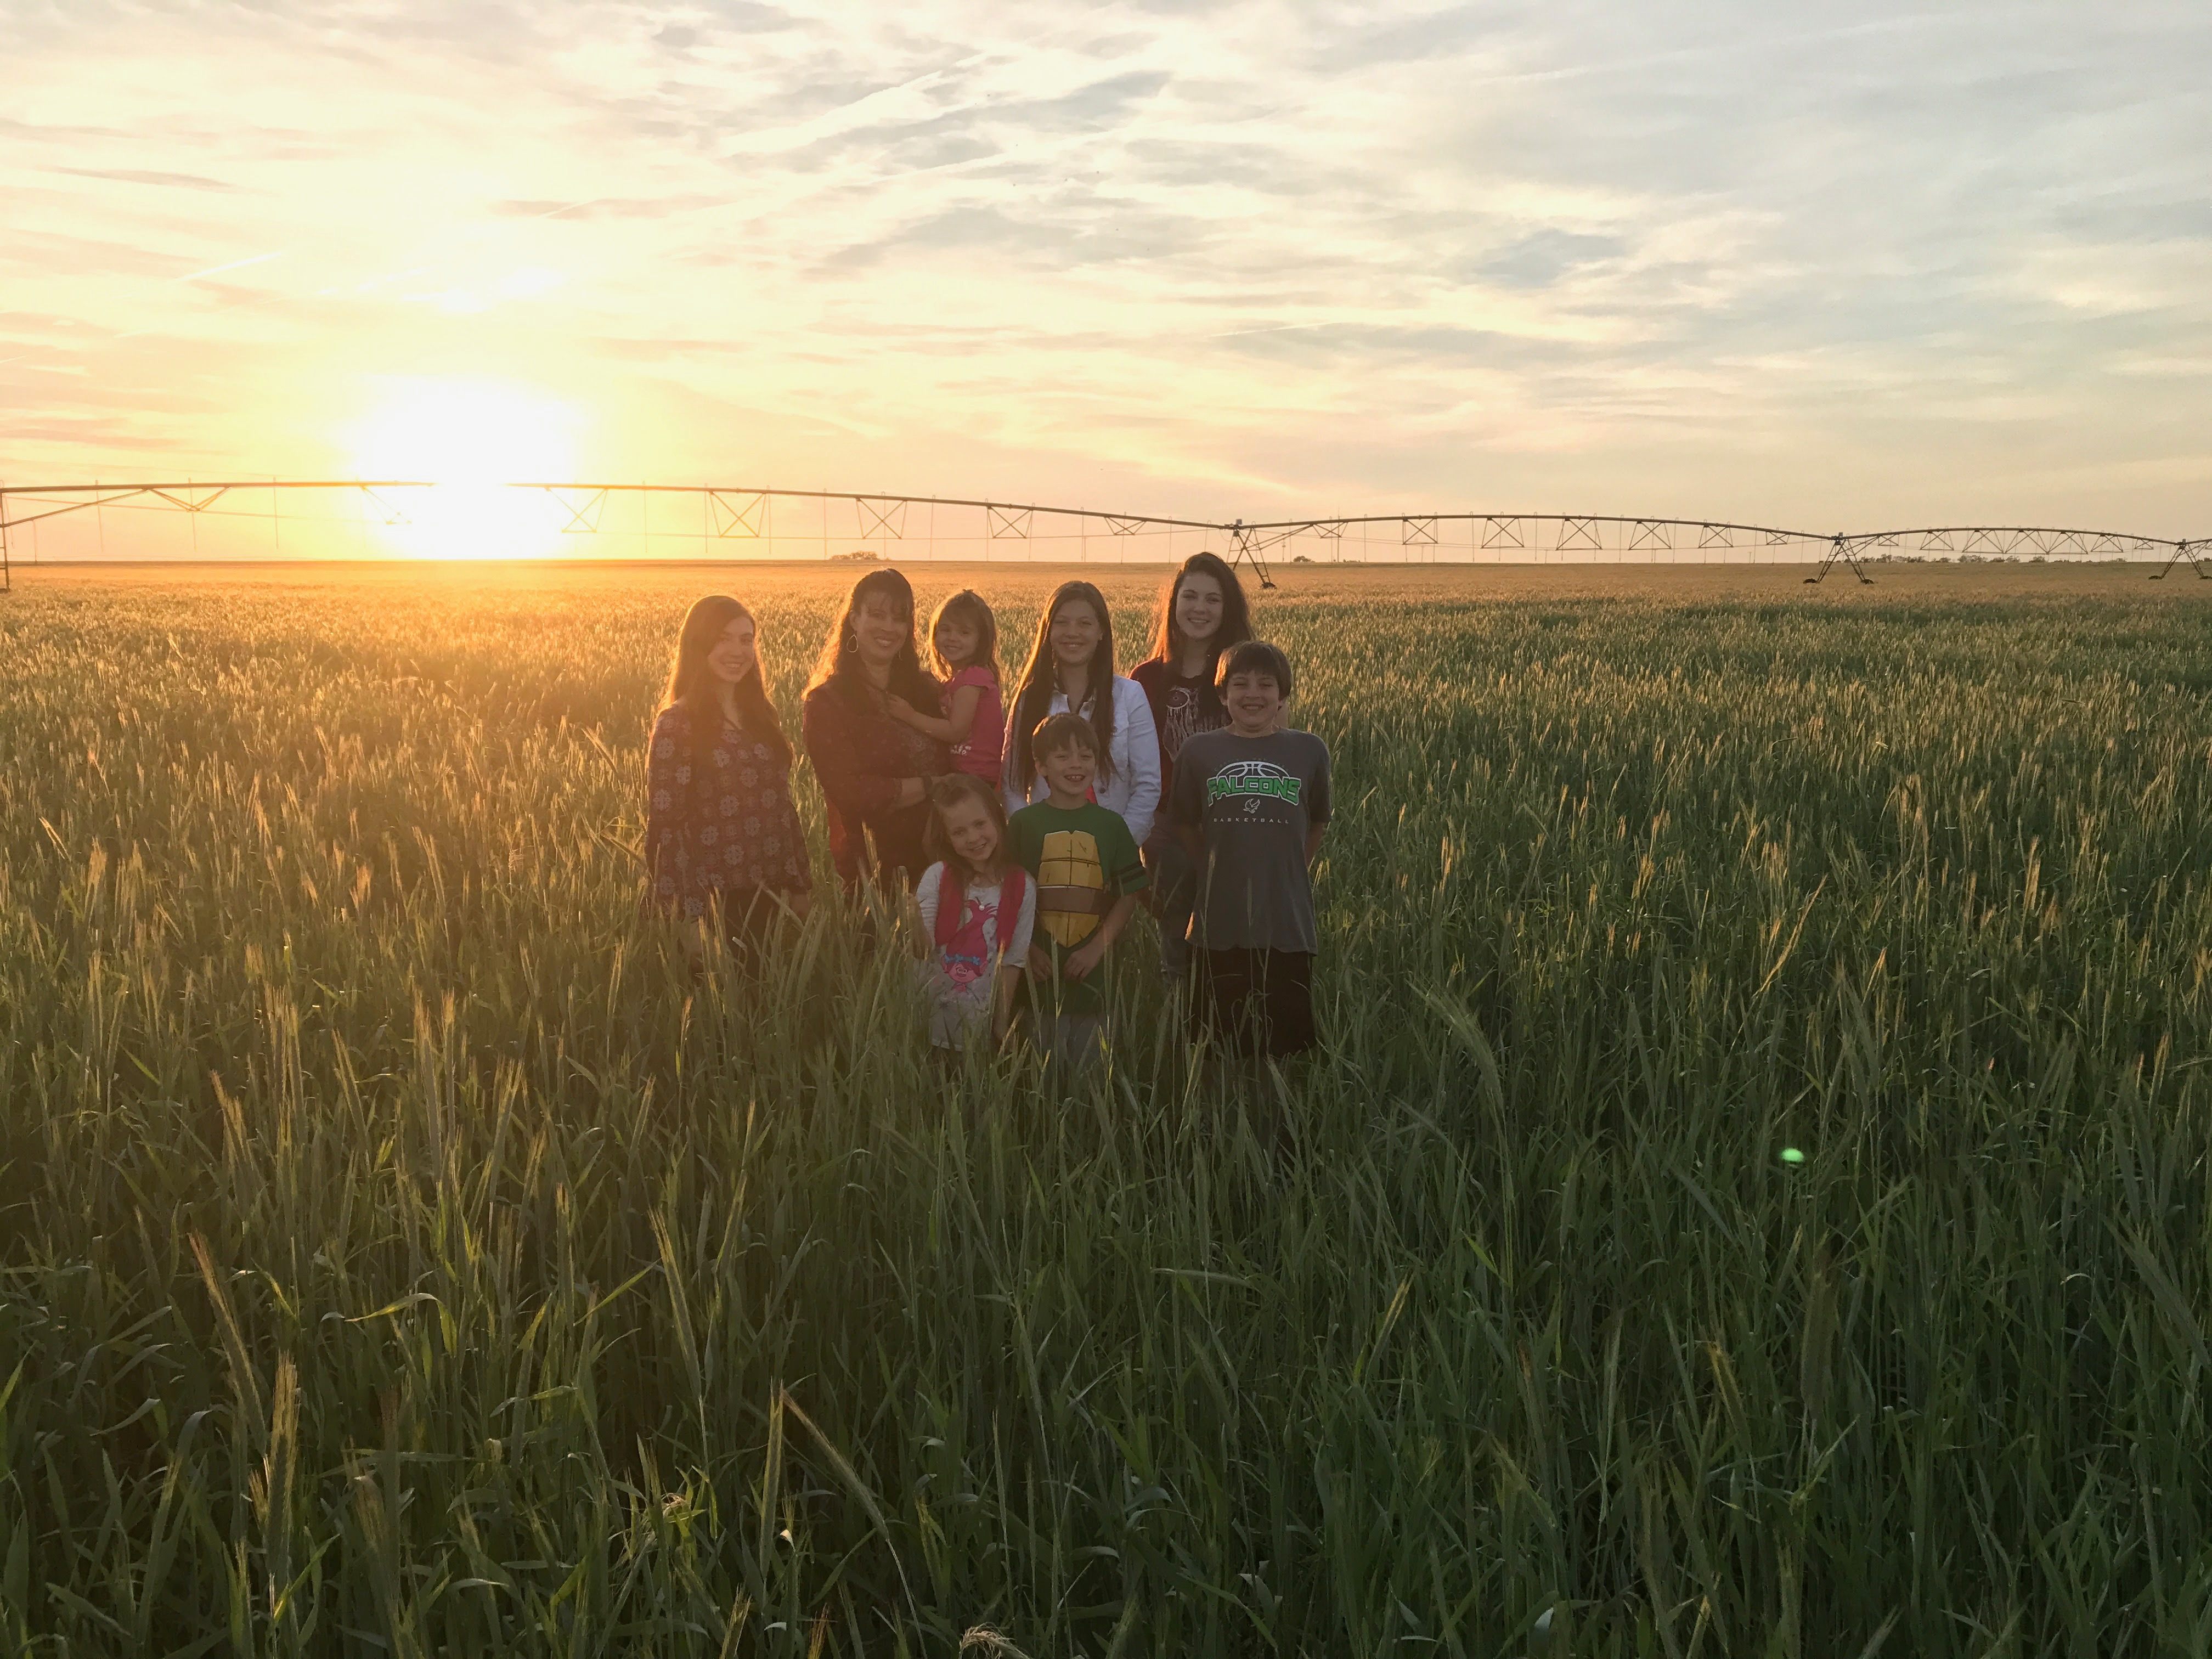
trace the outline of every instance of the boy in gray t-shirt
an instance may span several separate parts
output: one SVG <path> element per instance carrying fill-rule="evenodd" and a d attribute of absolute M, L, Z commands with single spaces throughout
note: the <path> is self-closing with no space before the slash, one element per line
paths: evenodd
<path fill-rule="evenodd" d="M 1189 737 L 1177 756 L 1170 816 L 1199 871 L 1199 896 L 1194 912 L 1194 1023 L 1200 1040 L 1221 1040 L 1239 1055 L 1282 1057 L 1310 1048 L 1315 1041 L 1310 981 L 1318 940 L 1309 876 L 1331 808 L 1330 755 L 1325 742 L 1308 732 L 1278 729 L 1293 686 L 1293 670 L 1279 647 L 1249 641 L 1223 654 L 1217 677 L 1230 722 L 1227 727 Z"/>

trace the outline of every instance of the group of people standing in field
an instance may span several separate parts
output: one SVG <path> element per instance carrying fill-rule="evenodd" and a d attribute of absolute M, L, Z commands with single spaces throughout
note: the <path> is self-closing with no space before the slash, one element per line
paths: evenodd
<path fill-rule="evenodd" d="M 997 618 L 982 597 L 965 589 L 942 601 L 920 641 L 913 588 L 896 568 L 872 569 L 857 581 L 826 639 L 803 703 L 802 741 L 827 803 L 831 862 L 845 887 L 908 895 L 921 923 L 932 1044 L 947 1053 L 1024 1029 L 1058 1073 L 1076 1072 L 1107 1042 L 1106 963 L 1141 899 L 1158 919 L 1162 977 L 1189 1002 L 1195 1037 L 1247 1057 L 1286 1057 L 1314 1045 L 1311 979 L 1317 939 L 1309 872 L 1331 809 L 1330 756 L 1321 738 L 1286 725 L 1294 670 L 1280 648 L 1254 638 L 1246 594 L 1223 560 L 1206 552 L 1188 558 L 1163 589 L 1147 659 L 1121 676 L 1107 601 L 1089 581 L 1064 582 L 1051 596 L 1011 691 L 1000 674 Z M 755 617 L 735 599 L 712 595 L 690 607 L 649 744 L 645 854 L 653 906 L 686 925 L 688 938 L 762 949 L 782 915 L 805 915 L 811 900 L 810 860 L 789 787 L 794 751 L 766 690 Z"/>

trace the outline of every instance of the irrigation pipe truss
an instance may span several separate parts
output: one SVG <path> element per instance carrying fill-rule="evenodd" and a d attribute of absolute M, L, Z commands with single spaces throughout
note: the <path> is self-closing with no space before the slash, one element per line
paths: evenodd
<path fill-rule="evenodd" d="M 775 502 L 816 504 L 821 529 L 795 532 L 801 540 L 908 542 L 908 514 L 921 508 L 933 544 L 939 508 L 973 514 L 980 544 L 1082 540 L 1190 531 L 1223 538 L 1231 563 L 1248 565 L 1264 586 L 1273 586 L 1268 558 L 1300 538 L 1340 551 L 1348 532 L 1370 550 L 1378 532 L 1412 558 L 1434 557 L 1443 526 L 1467 526 L 1466 548 L 1507 560 L 1517 554 L 1656 558 L 1662 553 L 1709 556 L 1742 548 L 1793 547 L 1818 566 L 1807 582 L 1820 583 L 1839 564 L 1869 584 L 1865 564 L 1891 549 L 1977 558 L 2159 558 L 2158 580 L 2185 559 L 2200 578 L 2212 578 L 2212 538 L 2172 539 L 2094 530 L 1979 526 L 1860 532 L 1817 532 L 1714 520 L 1547 514 L 1391 514 L 1259 521 L 1200 520 L 975 499 L 728 486 L 522 482 L 495 488 L 542 495 L 567 517 L 562 533 L 598 535 L 610 499 L 635 501 L 646 537 L 681 535 L 701 541 L 794 539 L 772 527 Z M 12 589 L 12 533 L 53 518 L 112 507 L 266 520 L 281 543 L 280 498 L 289 493 L 319 491 L 350 496 L 359 524 L 373 511 L 387 526 L 410 523 L 405 503 L 441 486 L 433 479 L 263 479 L 0 486 L 0 592 Z M 697 531 L 650 530 L 652 501 L 662 496 L 684 497 L 697 504 Z M 270 495 L 266 514 L 216 506 L 258 492 Z M 830 527 L 833 507 L 851 507 L 851 530 Z"/>

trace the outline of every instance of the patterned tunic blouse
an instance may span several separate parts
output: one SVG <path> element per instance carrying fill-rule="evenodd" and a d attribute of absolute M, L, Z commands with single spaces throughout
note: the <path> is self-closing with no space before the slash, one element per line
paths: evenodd
<path fill-rule="evenodd" d="M 806 848 L 788 786 L 789 763 L 767 744 L 726 722 L 710 748 L 703 775 L 694 775 L 692 714 L 680 704 L 664 710 L 657 718 L 649 744 L 645 855 L 655 906 L 687 920 L 704 915 L 715 892 L 753 887 L 800 893 L 811 890 Z"/>

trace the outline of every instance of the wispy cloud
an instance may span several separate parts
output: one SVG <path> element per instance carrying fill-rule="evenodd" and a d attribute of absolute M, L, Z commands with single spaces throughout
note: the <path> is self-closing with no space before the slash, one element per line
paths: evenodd
<path fill-rule="evenodd" d="M 248 256 L 189 273 L 174 279 L 179 282 L 198 282 L 214 276 L 265 264 L 283 257 L 284 250 L 276 250 Z"/>
<path fill-rule="evenodd" d="M 331 0 L 247 12 L 31 8 L 10 21 L 15 112 L 0 125 L 0 270 L 13 310 L 0 320 L 1 472 L 96 471 L 102 450 L 276 471 L 342 466 L 341 434 L 377 375 L 501 375 L 598 410 L 592 471 L 680 480 L 728 474 L 957 491 L 998 487 L 1176 508 L 1534 504 L 1811 519 L 2019 513 L 2187 530 L 2212 524 L 2212 221 L 2202 159 L 2212 151 L 2212 14 L 2163 0 L 2094 10 L 2048 0 L 1774 9 L 1742 0 L 1319 9 L 1280 3 L 1122 9 L 940 0 L 877 9 L 806 3 Z"/>
<path fill-rule="evenodd" d="M 51 170 L 60 174 L 154 186 L 220 191 L 230 189 L 230 185 L 221 180 L 194 174 L 135 169 L 95 169 L 76 167 L 58 167 Z"/>

